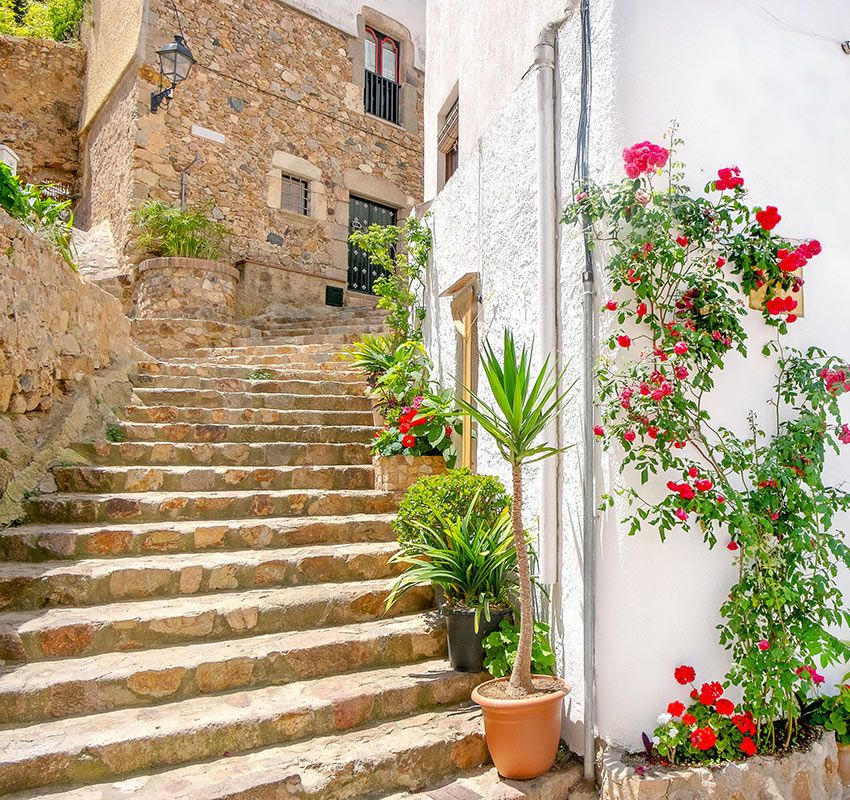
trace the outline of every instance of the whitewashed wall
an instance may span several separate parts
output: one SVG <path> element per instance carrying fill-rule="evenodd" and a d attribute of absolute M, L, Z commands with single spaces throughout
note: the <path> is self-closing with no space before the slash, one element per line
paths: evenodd
<path fill-rule="evenodd" d="M 596 180 L 620 179 L 622 147 L 647 138 L 658 141 L 672 118 L 679 120 L 691 185 L 701 187 L 722 165 L 739 164 L 756 203 L 777 205 L 783 216 L 781 230 L 792 237 L 818 237 L 825 250 L 806 270 L 806 316 L 794 325 L 793 344 L 819 344 L 850 359 L 850 316 L 844 311 L 850 238 L 844 194 L 850 186 L 846 139 L 850 108 L 850 58 L 842 53 L 836 40 L 850 37 L 850 7 L 842 0 L 816 0 L 803 6 L 790 0 L 772 0 L 769 10 L 788 24 L 834 39 L 829 42 L 779 24 L 748 0 L 642 0 L 599 0 L 593 3 L 594 83 L 590 167 Z M 725 674 L 728 656 L 717 643 L 718 610 L 735 576 L 730 555 L 723 546 L 709 552 L 698 532 L 682 530 L 662 544 L 652 529 L 630 538 L 622 521 L 627 510 L 618 507 L 598 521 L 597 660 L 598 735 L 618 744 L 638 747 L 641 731 L 652 729 L 655 717 L 677 693 L 671 670 L 681 662 L 692 663 L 705 680 Z M 537 328 L 535 217 L 535 98 L 531 81 L 526 77 L 501 100 L 498 112 L 462 160 L 461 169 L 433 201 L 435 236 L 431 299 L 464 273 L 476 269 L 482 273 L 483 331 L 496 336 L 506 324 L 531 337 Z M 578 446 L 561 458 L 561 579 L 555 593 L 560 671 L 573 686 L 568 707 L 567 739 L 580 752 L 582 715 L 581 454 Z M 718 381 L 712 407 L 721 423 L 740 430 L 750 407 L 764 413 L 773 369 L 758 353 L 766 332 L 755 314 L 749 323 L 753 356 L 747 361 L 735 355 Z M 558 123 L 562 205 L 569 197 L 575 145 L 580 67 L 578 17 L 563 24 L 558 39 L 560 111 Z M 560 228 L 560 354 L 577 376 L 583 351 L 580 317 L 582 250 L 576 229 Z M 445 376 L 454 373 L 454 340 L 447 300 L 433 300 L 432 349 Z M 616 453 L 598 457 L 597 492 L 609 491 L 619 479 Z M 561 422 L 565 441 L 580 441 L 580 385 Z M 495 35 L 511 38 L 513 27 L 535 4 L 520 2 Z M 829 464 L 833 482 L 850 480 L 850 452 Z M 482 440 L 481 469 L 502 473 L 491 447 Z M 531 485 L 524 511 L 528 522 L 538 513 L 539 487 Z M 426 121 L 441 100 L 426 89 Z M 603 275 L 598 275 L 597 309 L 608 297 Z M 478 72 L 490 75 L 497 96 L 513 73 L 500 83 L 479 63 Z M 607 336 L 607 319 L 598 313 L 599 338 Z M 460 71 L 459 81 L 474 80 L 469 66 Z M 429 77 L 436 70 L 429 50 Z"/>

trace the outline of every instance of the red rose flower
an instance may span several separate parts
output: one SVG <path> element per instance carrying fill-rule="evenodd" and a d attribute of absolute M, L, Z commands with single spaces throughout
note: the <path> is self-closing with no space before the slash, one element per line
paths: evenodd
<path fill-rule="evenodd" d="M 702 479 L 695 482 L 696 489 L 701 492 L 706 492 L 713 488 L 712 480 L 706 479 Z"/>
<path fill-rule="evenodd" d="M 727 544 L 727 549 L 734 552 L 735 551 L 739 550 L 739 546 L 738 543 L 733 540 Z"/>
<path fill-rule="evenodd" d="M 725 698 L 721 698 L 716 701 L 715 709 L 719 715 L 726 716 L 730 716 L 734 713 L 735 707 L 733 702 Z"/>
<path fill-rule="evenodd" d="M 684 354 L 688 352 L 688 345 L 684 342 L 677 342 L 673 349 L 675 353 L 680 355 Z"/>
<path fill-rule="evenodd" d="M 681 717 L 685 710 L 684 704 L 678 701 L 674 701 L 668 705 L 667 712 L 674 717 Z"/>
<path fill-rule="evenodd" d="M 623 435 L 624 440 L 628 442 L 634 442 L 636 435 L 635 431 L 630 429 L 626 431 Z"/>
<path fill-rule="evenodd" d="M 685 685 L 694 681 L 696 676 L 694 668 L 686 665 L 681 665 L 674 670 L 674 679 L 681 685 Z"/>
<path fill-rule="evenodd" d="M 404 448 L 412 448 L 416 443 L 416 437 L 411 434 L 407 434 L 402 439 L 402 444 Z"/>
<path fill-rule="evenodd" d="M 756 213 L 756 219 L 759 224 L 764 230 L 769 231 L 776 227 L 776 226 L 782 218 L 779 214 L 776 206 L 768 206 L 764 209 Z"/>
<path fill-rule="evenodd" d="M 716 260 L 715 264 L 717 268 L 722 268 L 726 263 L 726 259 L 720 257 Z"/>
<path fill-rule="evenodd" d="M 631 344 L 631 340 L 629 336 L 624 334 L 622 334 L 617 336 L 617 342 L 620 347 L 625 348 L 629 348 Z"/>
<path fill-rule="evenodd" d="M 691 466 L 688 470 L 688 474 L 691 478 L 695 478 L 698 477 L 699 471 L 697 467 L 693 466 Z"/>
<path fill-rule="evenodd" d="M 703 728 L 697 728 L 691 733 L 690 740 L 693 746 L 702 751 L 706 751 L 714 747 L 716 743 L 716 735 L 711 727 L 707 726 Z"/>
<path fill-rule="evenodd" d="M 606 309 L 610 311 L 616 311 L 618 306 L 616 302 L 612 300 L 609 300 L 606 304 Z"/>
<path fill-rule="evenodd" d="M 682 248 L 686 248 L 689 243 L 688 238 L 683 235 L 681 235 L 676 238 L 677 245 L 678 243 Z"/>
<path fill-rule="evenodd" d="M 593 431 L 595 436 L 600 437 L 604 435 L 604 429 L 601 425 L 598 425 L 594 426 Z"/>
<path fill-rule="evenodd" d="M 636 314 L 639 319 L 647 314 L 647 306 L 645 302 L 640 302 L 636 309 Z"/>
<path fill-rule="evenodd" d="M 740 750 L 745 753 L 748 757 L 754 755 L 757 751 L 756 745 L 751 738 L 745 737 L 742 741 L 740 745 Z"/>

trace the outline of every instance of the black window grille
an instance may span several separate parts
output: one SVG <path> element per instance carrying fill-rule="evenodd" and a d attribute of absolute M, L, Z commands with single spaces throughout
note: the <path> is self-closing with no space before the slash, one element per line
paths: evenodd
<path fill-rule="evenodd" d="M 365 112 L 399 125 L 400 88 L 399 75 L 399 42 L 367 26 L 365 44 L 365 69 L 364 106 Z"/>
<path fill-rule="evenodd" d="M 281 178 L 281 208 L 286 211 L 297 214 L 307 216 L 309 212 L 309 199 L 308 182 L 299 178 L 283 174 Z"/>

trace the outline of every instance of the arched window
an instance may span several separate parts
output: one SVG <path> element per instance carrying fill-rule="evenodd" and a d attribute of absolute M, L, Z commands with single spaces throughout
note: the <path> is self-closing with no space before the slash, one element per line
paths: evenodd
<path fill-rule="evenodd" d="M 368 26 L 365 28 L 364 45 L 365 66 L 364 107 L 366 112 L 396 124 L 399 122 L 400 74 L 399 43 L 395 40 Z"/>
<path fill-rule="evenodd" d="M 385 36 L 381 41 L 381 67 L 380 74 L 385 78 L 398 82 L 398 44 L 393 40 Z"/>
<path fill-rule="evenodd" d="M 378 39 L 375 33 L 372 29 L 367 27 L 365 33 L 364 46 L 365 44 L 365 64 L 366 70 L 374 73 L 378 73 Z"/>

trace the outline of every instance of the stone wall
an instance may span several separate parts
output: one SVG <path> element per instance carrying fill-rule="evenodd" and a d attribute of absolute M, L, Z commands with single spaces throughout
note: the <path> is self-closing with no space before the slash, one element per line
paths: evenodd
<path fill-rule="evenodd" d="M 132 69 L 132 96 L 125 96 L 123 84 L 95 118 L 87 137 L 91 150 L 88 186 L 91 196 L 85 223 L 95 224 L 105 217 L 128 216 L 112 202 L 137 204 L 146 196 L 178 200 L 181 171 L 186 170 L 188 203 L 205 206 L 234 231 L 225 248 L 224 259 L 298 270 L 337 285 L 347 283 L 348 202 L 350 193 L 384 203 L 405 212 L 422 197 L 422 148 L 421 129 L 423 73 L 410 63 L 404 64 L 404 80 L 414 103 L 400 126 L 366 115 L 363 108 L 362 78 L 356 64 L 363 42 L 339 29 L 274 0 L 232 6 L 209 0 L 187 0 L 179 7 L 186 37 L 197 61 L 187 81 L 176 89 L 169 107 L 150 113 L 150 93 L 158 89 L 155 49 L 174 37 L 174 15 L 166 0 L 151 0 L 142 36 L 143 52 L 138 69 Z M 281 174 L 295 175 L 309 183 L 309 213 L 305 216 L 280 209 Z M 132 249 L 132 232 L 112 222 L 115 239 L 129 261 L 138 262 L 147 255 Z M 111 139 L 130 122 L 132 150 L 129 170 L 126 151 Z M 286 297 L 266 297 L 269 305 L 285 305 Z M 116 159 L 107 158 L 112 147 L 121 149 Z"/>
<path fill-rule="evenodd" d="M 83 378 L 108 365 L 129 351 L 129 322 L 123 314 L 118 300 L 80 277 L 45 243 L 40 241 L 22 226 L 0 210 L 0 308 L 4 309 L 0 321 L 0 413 L 20 414 L 25 412 L 49 410 L 55 399 Z"/>
<path fill-rule="evenodd" d="M 402 493 L 420 478 L 443 473 L 448 470 L 443 456 L 376 456 L 372 458 L 375 471 L 375 486 L 376 490 L 389 492 Z"/>
<path fill-rule="evenodd" d="M 29 182 L 57 182 L 71 185 L 76 192 L 78 188 L 79 158 L 78 131 L 86 57 L 86 51 L 82 48 L 46 40 L 0 36 L 0 75 L 2 79 L 0 90 L 0 141 L 13 149 L 21 159 L 18 173 Z"/>
<path fill-rule="evenodd" d="M 239 276 L 237 269 L 225 263 L 210 260 L 171 257 L 148 259 L 137 266 L 134 291 L 134 316 L 145 318 L 204 319 L 225 322 L 232 320 L 234 316 L 236 286 Z"/>

